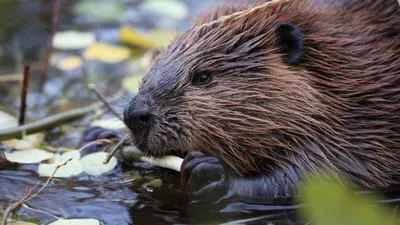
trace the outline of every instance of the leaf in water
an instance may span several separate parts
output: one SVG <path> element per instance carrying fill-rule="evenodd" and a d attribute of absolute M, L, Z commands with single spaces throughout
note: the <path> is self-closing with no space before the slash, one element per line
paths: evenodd
<path fill-rule="evenodd" d="M 10 114 L 3 111 L 0 111 L 0 123 L 1 125 L 0 130 L 6 129 L 13 128 L 18 126 L 18 119 Z"/>
<path fill-rule="evenodd" d="M 303 188 L 301 203 L 309 203 L 310 205 L 303 208 L 302 211 L 306 218 L 313 221 L 312 223 L 318 225 L 383 225 L 381 224 L 390 225 L 399 224 L 394 221 L 392 216 L 386 209 L 384 205 L 374 206 L 372 201 L 376 200 L 370 196 L 363 196 L 355 195 L 351 190 L 345 189 L 337 182 L 320 178 L 315 180 L 315 178 L 310 180 Z"/>
<path fill-rule="evenodd" d="M 150 181 L 143 184 L 142 186 L 145 190 L 148 187 L 157 187 L 157 188 L 161 187 L 162 183 L 162 180 L 160 179 L 154 179 Z"/>
<path fill-rule="evenodd" d="M 124 27 L 120 29 L 120 34 L 119 38 L 121 42 L 132 45 L 147 48 L 165 49 L 170 43 L 173 39 L 178 33 L 176 31 L 168 30 L 162 30 L 158 29 L 145 33 L 138 32 L 134 28 L 130 27 Z"/>
<path fill-rule="evenodd" d="M 37 224 L 29 222 L 22 221 L 8 220 L 7 221 L 7 225 L 37 225 Z M 1 217 L 0 217 L 1 220 L 3 218 Z"/>
<path fill-rule="evenodd" d="M 118 22 L 119 19 L 126 9 L 124 5 L 119 1 L 112 1 L 108 0 L 104 1 L 94 0 L 82 0 L 84 1 L 79 1 L 75 6 L 74 11 L 75 13 L 80 14 L 86 15 L 91 17 L 102 22 L 108 22 L 113 23 Z"/>
<path fill-rule="evenodd" d="M 9 152 L 5 152 L 5 157 L 8 161 L 22 164 L 39 163 L 43 161 L 47 160 L 55 156 L 54 155 L 54 154 L 43 150 L 37 149 L 28 149 L 30 150 L 17 151 Z"/>
<path fill-rule="evenodd" d="M 24 150 L 29 149 L 36 148 L 40 146 L 44 139 L 44 134 L 42 133 L 38 133 L 29 135 L 23 137 L 23 139 L 13 139 L 5 141 L 3 143 L 17 150 Z"/>
<path fill-rule="evenodd" d="M 90 154 L 89 154 L 85 156 L 80 160 L 84 171 L 91 175 L 96 176 L 97 176 L 110 171 L 116 167 L 117 163 L 117 159 L 114 157 L 112 157 L 108 164 L 103 164 L 104 159 L 106 158 L 107 154 L 106 152 L 98 152 Z"/>
<path fill-rule="evenodd" d="M 147 12 L 156 14 L 170 18 L 174 19 L 179 20 L 186 18 L 188 14 L 188 8 L 184 3 L 183 1 L 173 0 L 148 0 L 144 2 L 141 9 Z"/>
<path fill-rule="evenodd" d="M 100 225 L 100 222 L 98 220 L 94 219 L 60 219 L 54 222 L 49 224 L 50 225 Z"/>
<path fill-rule="evenodd" d="M 130 76 L 123 79 L 122 83 L 122 87 L 127 91 L 131 92 L 132 93 L 137 93 L 139 89 L 139 85 L 143 77 L 144 76 L 138 75 L 133 75 L 135 76 Z"/>
<path fill-rule="evenodd" d="M 60 159 L 58 159 L 55 163 L 49 164 L 40 164 L 38 168 L 38 172 L 40 176 L 45 176 L 49 177 L 54 171 L 57 165 L 63 164 L 64 163 L 71 158 L 73 159 L 70 161 L 65 165 L 59 168 L 55 174 L 54 177 L 69 177 L 77 175 L 83 172 L 83 168 L 80 162 L 80 158 L 81 156 L 79 151 L 78 150 L 74 150 L 74 151 L 67 152 L 61 155 Z"/>
<path fill-rule="evenodd" d="M 86 60 L 97 60 L 106 63 L 118 63 L 128 59 L 129 58 L 131 53 L 129 49 L 124 47 L 113 46 L 105 43 L 98 43 L 100 42 L 92 44 L 88 49 L 84 51 L 83 55 Z"/>
<path fill-rule="evenodd" d="M 117 130 L 123 129 L 126 128 L 124 122 L 117 118 L 105 118 L 107 119 L 96 120 L 92 122 L 91 121 L 91 126 L 97 126 L 108 129 Z"/>
<path fill-rule="evenodd" d="M 96 38 L 94 34 L 91 32 L 82 32 L 70 30 L 71 31 L 66 31 L 58 32 L 54 35 L 53 42 L 53 47 L 57 49 L 66 50 L 77 50 L 82 49 L 87 47 L 91 44 L 95 42 Z"/>
<path fill-rule="evenodd" d="M 64 71 L 67 71 L 76 69 L 82 66 L 83 62 L 81 58 L 81 57 L 76 56 L 72 56 L 61 60 L 58 64 L 58 68 Z"/>

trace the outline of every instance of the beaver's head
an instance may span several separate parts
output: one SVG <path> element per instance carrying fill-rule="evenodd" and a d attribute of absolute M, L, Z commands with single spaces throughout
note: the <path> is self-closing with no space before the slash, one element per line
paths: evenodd
<path fill-rule="evenodd" d="M 319 107 L 315 91 L 309 86 L 307 71 L 300 65 L 304 48 L 302 30 L 292 21 L 286 21 L 279 7 L 264 9 L 255 16 L 245 16 L 202 27 L 194 27 L 175 39 L 169 47 L 161 56 L 149 73 L 144 77 L 137 95 L 127 106 L 124 113 L 125 122 L 132 132 L 133 141 L 140 150 L 147 154 L 160 156 L 174 152 L 201 151 L 216 157 L 240 172 L 249 172 L 269 168 L 289 158 L 298 137 L 306 137 L 312 133 L 311 124 L 319 124 L 315 116 L 319 114 Z M 230 5 L 218 8 L 197 20 L 197 25 L 209 22 L 221 16 L 245 9 L 247 6 Z M 264 160 L 261 166 L 260 159 Z"/>

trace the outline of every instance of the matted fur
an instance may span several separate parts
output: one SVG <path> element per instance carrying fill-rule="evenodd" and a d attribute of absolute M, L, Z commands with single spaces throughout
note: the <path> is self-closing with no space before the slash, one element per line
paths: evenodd
<path fill-rule="evenodd" d="M 261 172 L 266 173 L 289 167 L 312 173 L 321 168 L 343 173 L 357 186 L 380 187 L 400 183 L 400 7 L 396 0 L 294 0 L 261 9 L 248 16 L 237 19 L 232 19 L 200 29 L 194 27 L 175 39 L 143 80 L 137 98 L 148 98 L 154 119 L 147 133 L 133 131 L 133 140 L 143 152 L 153 155 L 164 155 L 171 151 L 200 151 L 217 158 L 241 175 Z M 294 65 L 286 65 L 276 43 L 275 28 L 279 22 L 289 22 L 297 26 L 302 33 L 304 48 L 300 63 Z M 194 25 L 199 25 L 253 6 L 250 4 L 230 3 L 219 7 L 202 15 Z M 201 87 L 191 83 L 193 75 L 205 72 L 212 74 L 212 82 Z"/>

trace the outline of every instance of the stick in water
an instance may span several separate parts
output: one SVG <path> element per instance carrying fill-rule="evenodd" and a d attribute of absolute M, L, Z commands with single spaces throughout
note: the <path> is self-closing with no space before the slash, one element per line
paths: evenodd
<path fill-rule="evenodd" d="M 26 104 L 27 91 L 28 87 L 29 73 L 30 67 L 29 65 L 25 65 L 24 68 L 23 79 L 21 91 L 21 99 L 19 117 L 19 126 L 23 125 L 25 120 Z"/>

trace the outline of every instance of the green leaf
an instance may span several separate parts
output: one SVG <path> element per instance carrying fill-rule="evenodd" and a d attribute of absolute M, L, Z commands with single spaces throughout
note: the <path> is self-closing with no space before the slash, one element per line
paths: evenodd
<path fill-rule="evenodd" d="M 52 175 L 57 166 L 62 164 L 71 158 L 73 159 L 67 163 L 67 164 L 59 168 L 55 174 L 54 177 L 69 177 L 77 175 L 83 172 L 83 168 L 80 162 L 80 152 L 77 150 L 73 150 L 75 151 L 71 151 L 63 153 L 54 163 L 50 164 L 40 164 L 38 168 L 38 172 L 40 176 L 44 176 L 48 177 Z"/>
<path fill-rule="evenodd" d="M 153 13 L 174 19 L 179 20 L 186 18 L 188 14 L 188 7 L 182 2 L 184 1 L 170 0 L 148 0 L 143 3 L 143 5 L 142 9 L 147 12 Z"/>
<path fill-rule="evenodd" d="M 18 126 L 18 119 L 10 114 L 3 111 L 0 111 L 0 121 L 1 127 L 0 129 L 6 129 L 13 128 Z"/>
<path fill-rule="evenodd" d="M 117 163 L 117 159 L 113 156 L 107 164 L 103 164 L 104 159 L 105 159 L 108 154 L 105 152 L 98 152 L 90 154 L 89 154 L 85 156 L 80 160 L 83 168 L 85 172 L 91 175 L 96 176 L 97 176 L 110 171 L 116 167 Z"/>
<path fill-rule="evenodd" d="M 102 22 L 109 22 L 113 23 L 118 22 L 119 19 L 126 9 L 124 5 L 119 1 L 114 1 L 106 0 L 108 1 L 90 0 L 84 0 L 77 3 L 74 9 L 74 13 L 83 14 L 89 16 Z"/>
<path fill-rule="evenodd" d="M 96 38 L 94 34 L 91 32 L 82 32 L 71 30 L 67 31 L 58 32 L 54 35 L 53 42 L 53 47 L 57 49 L 68 50 L 77 50 L 82 49 L 87 47 L 91 44 L 95 42 Z"/>
<path fill-rule="evenodd" d="M 39 163 L 43 161 L 47 160 L 55 156 L 53 155 L 55 154 L 39 149 L 28 149 L 30 150 L 17 151 L 9 152 L 5 152 L 5 157 L 8 161 L 18 163 L 24 164 Z"/>
<path fill-rule="evenodd" d="M 373 201 L 377 198 L 370 196 L 365 196 L 355 195 L 353 191 L 344 188 L 340 184 L 340 182 L 333 179 L 323 179 L 319 177 L 317 178 L 312 178 L 302 187 L 301 202 L 310 204 L 302 208 L 302 213 L 307 219 L 312 221 L 312 224 L 319 225 L 383 225 L 381 224 L 390 225 L 399 224 L 399 220 L 395 223 L 392 216 L 384 205 L 374 205 Z"/>

